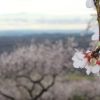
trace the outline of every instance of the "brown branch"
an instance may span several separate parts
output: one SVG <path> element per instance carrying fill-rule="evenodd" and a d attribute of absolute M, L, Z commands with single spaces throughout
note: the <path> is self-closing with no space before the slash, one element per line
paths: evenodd
<path fill-rule="evenodd" d="M 16 85 L 19 87 L 23 87 L 29 94 L 32 99 L 33 99 L 33 97 L 32 93 L 34 89 L 35 85 L 33 84 L 40 84 L 43 79 L 44 79 L 44 75 L 38 80 L 35 81 L 33 80 L 28 76 L 24 75 L 19 75 L 21 76 L 17 76 L 17 78 L 24 78 L 28 79 L 32 84 L 33 82 L 32 88 L 30 90 L 27 86 L 20 84 Z M 43 88 L 44 88 L 44 87 L 43 86 Z"/>
<path fill-rule="evenodd" d="M 25 89 L 28 93 L 31 98 L 33 98 L 32 93 L 32 92 L 27 86 L 20 84 L 21 85 L 17 85 L 17 87 L 21 87 Z M 33 86 L 34 86 L 33 84 L 32 88 L 33 90 Z"/>
<path fill-rule="evenodd" d="M 28 87 L 21 84 L 19 84 L 19 87 L 23 87 L 29 94 L 32 100 L 37 100 L 38 99 L 47 91 L 55 84 L 55 80 L 57 75 L 56 74 L 52 76 L 53 78 L 51 84 L 49 85 L 45 88 L 41 82 L 44 78 L 45 76 L 44 74 L 40 79 L 35 81 L 30 78 L 29 76 L 23 75 L 17 76 L 17 78 L 25 78 L 29 80 L 31 80 L 29 81 L 33 83 L 33 84 L 31 89 L 28 88 Z M 33 97 L 32 93 L 34 89 L 35 84 L 39 84 L 40 85 L 42 89 L 39 94 L 34 97 Z"/>
<path fill-rule="evenodd" d="M 0 94 L 6 98 L 12 100 L 17 100 L 15 98 L 6 94 L 1 91 L 0 90 Z"/>
<path fill-rule="evenodd" d="M 56 76 L 54 74 L 53 79 L 51 83 L 48 87 L 44 88 L 44 87 L 40 82 L 39 84 L 42 88 L 41 92 L 34 98 L 31 100 L 37 100 L 47 91 L 52 87 L 55 83 Z"/>
<path fill-rule="evenodd" d="M 15 77 L 17 78 L 15 79 L 22 78 L 26 78 L 27 79 L 34 84 L 37 83 L 38 83 L 44 79 L 45 75 L 41 76 L 41 78 L 37 80 L 36 81 L 31 79 L 32 78 L 26 75 L 20 75 Z"/>

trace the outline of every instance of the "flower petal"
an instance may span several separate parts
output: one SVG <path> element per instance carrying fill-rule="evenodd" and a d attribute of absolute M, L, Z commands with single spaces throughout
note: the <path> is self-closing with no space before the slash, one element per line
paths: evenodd
<path fill-rule="evenodd" d="M 95 66 L 93 66 L 92 69 L 92 73 L 98 73 L 100 71 L 100 67 L 97 65 Z"/>
<path fill-rule="evenodd" d="M 99 40 L 99 34 L 94 33 L 96 34 L 92 35 L 92 40 L 95 40 L 93 41 L 98 40 Z"/>
<path fill-rule="evenodd" d="M 80 67 L 79 63 L 75 62 L 73 64 L 74 68 L 80 68 Z"/>
<path fill-rule="evenodd" d="M 89 8 L 95 8 L 93 0 L 87 0 L 86 2 L 86 6 Z"/>
<path fill-rule="evenodd" d="M 90 70 L 86 70 L 86 74 L 88 75 L 92 72 Z"/>
<path fill-rule="evenodd" d="M 91 72 L 91 67 L 92 69 L 91 65 L 88 64 L 85 66 L 87 75 L 89 75 Z"/>

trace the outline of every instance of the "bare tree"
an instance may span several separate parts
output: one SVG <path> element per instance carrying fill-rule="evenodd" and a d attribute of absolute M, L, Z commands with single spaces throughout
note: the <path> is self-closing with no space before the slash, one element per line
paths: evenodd
<path fill-rule="evenodd" d="M 3 53 L 0 57 L 0 95 L 1 95 L 7 99 L 5 100 L 36 100 L 40 99 L 43 95 L 45 93 L 52 87 L 53 87 L 56 81 L 56 79 L 65 69 L 64 70 L 65 66 L 67 69 L 70 65 L 71 67 L 71 56 L 73 53 L 73 49 L 76 45 L 73 38 L 70 38 L 67 42 L 65 46 L 64 45 L 62 41 L 58 41 L 53 44 L 48 41 L 46 43 L 42 44 L 34 44 L 34 43 L 29 46 L 24 46 L 17 49 L 9 54 L 7 53 Z"/>

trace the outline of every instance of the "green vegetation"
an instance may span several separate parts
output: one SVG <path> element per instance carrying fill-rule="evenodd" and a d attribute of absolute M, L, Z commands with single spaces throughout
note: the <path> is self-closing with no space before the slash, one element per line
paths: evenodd
<path fill-rule="evenodd" d="M 94 81 L 95 79 L 95 77 L 91 75 L 89 76 L 90 75 L 85 75 L 79 74 L 71 73 L 67 75 L 66 74 L 65 79 L 71 81 L 76 81 L 87 80 Z"/>
<path fill-rule="evenodd" d="M 72 98 L 72 100 L 88 100 L 87 97 L 79 95 L 74 95 Z"/>

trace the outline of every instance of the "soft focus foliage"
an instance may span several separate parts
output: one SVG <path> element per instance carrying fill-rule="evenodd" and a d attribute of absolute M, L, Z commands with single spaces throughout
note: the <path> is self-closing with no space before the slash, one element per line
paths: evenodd
<path fill-rule="evenodd" d="M 0 55 L 0 100 L 79 100 L 77 99 L 81 100 L 80 98 L 84 98 L 83 100 L 99 100 L 100 96 L 99 94 L 100 92 L 100 88 L 99 83 L 100 85 L 100 79 L 90 75 L 91 76 L 86 76 L 83 72 L 76 70 L 72 67 L 72 61 L 71 59 L 74 53 L 74 48 L 78 45 L 75 41 L 74 38 L 70 38 L 66 41 L 67 42 L 57 41 L 53 43 L 47 40 L 43 43 L 34 43 L 34 42 L 27 46 L 19 47 L 12 52 L 10 53 L 6 53 L 6 52 Z"/>
<path fill-rule="evenodd" d="M 0 59 L 0 92 L 1 96 L 3 96 L 2 100 L 3 100 L 4 97 L 6 100 L 10 99 L 13 100 L 36 100 L 40 99 L 45 92 L 49 91 L 49 87 L 50 88 L 54 85 L 56 81 L 56 77 L 58 77 L 61 73 L 65 72 L 65 69 L 71 69 L 71 55 L 72 57 L 74 47 L 78 45 L 74 42 L 74 38 L 69 38 L 67 42 L 65 44 L 61 41 L 57 41 L 54 43 L 49 42 L 51 41 L 47 41 L 44 43 L 37 43 L 39 44 L 32 43 L 31 45 L 27 46 L 20 47 L 12 52 L 10 53 L 6 53 L 1 54 Z"/>

